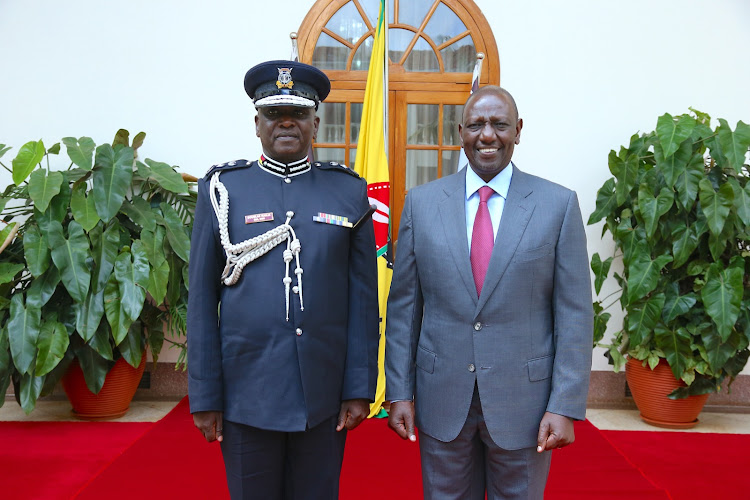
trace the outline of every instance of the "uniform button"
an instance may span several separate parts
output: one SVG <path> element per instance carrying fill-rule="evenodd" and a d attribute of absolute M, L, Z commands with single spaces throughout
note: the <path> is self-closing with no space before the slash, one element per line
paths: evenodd
<path fill-rule="evenodd" d="M 288 178 L 284 178 L 284 182 L 288 184 L 290 184 L 292 182 L 290 178 L 286 177 Z"/>
<path fill-rule="evenodd" d="M 469 364 L 468 369 L 471 372 L 475 372 L 475 365 L 473 364 Z"/>
<path fill-rule="evenodd" d="M 302 329 L 301 328 L 297 328 L 296 330 L 296 334 L 297 336 L 301 336 L 303 333 Z"/>
<path fill-rule="evenodd" d="M 299 293 L 299 287 L 295 285 L 295 286 L 292 287 L 293 294 L 294 293 L 296 294 Z"/>
<path fill-rule="evenodd" d="M 482 323 L 480 322 L 476 322 L 473 327 L 475 331 L 480 331 L 482 328 Z"/>

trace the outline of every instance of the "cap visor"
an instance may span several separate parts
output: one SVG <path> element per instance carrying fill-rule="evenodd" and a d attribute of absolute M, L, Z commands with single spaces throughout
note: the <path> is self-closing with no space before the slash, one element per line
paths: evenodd
<path fill-rule="evenodd" d="M 303 97 L 291 95 L 273 95 L 265 97 L 254 102 L 256 108 L 264 107 L 283 106 L 294 106 L 311 108 L 315 106 L 315 101 Z"/>

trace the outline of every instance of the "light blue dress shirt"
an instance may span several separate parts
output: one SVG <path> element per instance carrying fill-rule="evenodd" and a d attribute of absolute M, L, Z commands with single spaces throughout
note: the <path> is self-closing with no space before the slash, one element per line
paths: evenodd
<path fill-rule="evenodd" d="M 466 193 L 465 210 L 467 234 L 469 249 L 471 249 L 471 245 L 474 221 L 480 200 L 478 190 L 482 187 L 486 185 L 494 190 L 488 201 L 488 208 L 493 228 L 493 237 L 496 238 L 499 225 L 508 193 L 513 171 L 513 164 L 511 163 L 486 184 L 471 168 L 468 164 L 465 168 L 466 172 Z"/>

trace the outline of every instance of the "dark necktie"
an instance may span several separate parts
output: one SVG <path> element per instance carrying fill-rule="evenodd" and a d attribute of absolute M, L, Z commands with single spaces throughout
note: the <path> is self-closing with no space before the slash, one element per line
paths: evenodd
<path fill-rule="evenodd" d="M 480 201 L 474 222 L 472 235 L 470 259 L 472 271 L 478 296 L 480 295 L 488 267 L 494 244 L 493 228 L 488 208 L 487 201 L 494 192 L 489 186 L 484 186 L 479 189 Z"/>

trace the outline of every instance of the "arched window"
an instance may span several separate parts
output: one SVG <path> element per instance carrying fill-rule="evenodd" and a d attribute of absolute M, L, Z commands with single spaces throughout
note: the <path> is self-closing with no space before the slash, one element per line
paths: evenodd
<path fill-rule="evenodd" d="M 388 0 L 389 97 L 388 136 L 391 189 L 391 220 L 395 238 L 405 195 L 411 187 L 456 172 L 460 146 L 457 129 L 464 103 L 470 92 L 471 81 L 477 53 L 484 53 L 480 85 L 500 83 L 498 51 L 489 24 L 472 0 Z M 332 92 L 320 108 L 321 126 L 314 146 L 316 159 L 337 161 L 349 165 L 354 164 L 364 93 L 380 0 L 318 0 L 303 21 L 298 32 L 300 59 L 325 71 L 332 83 Z"/>

